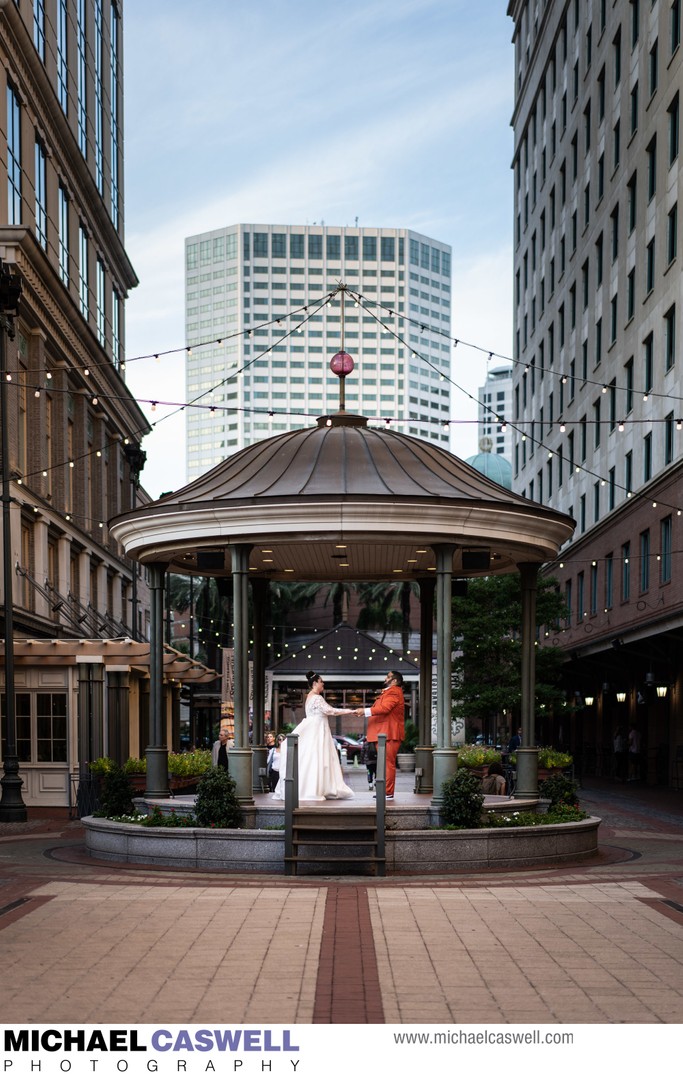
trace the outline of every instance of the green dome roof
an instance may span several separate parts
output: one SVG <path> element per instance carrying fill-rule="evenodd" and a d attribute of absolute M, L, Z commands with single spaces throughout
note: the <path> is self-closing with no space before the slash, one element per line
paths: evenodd
<path fill-rule="evenodd" d="M 507 489 L 512 489 L 512 467 L 508 460 L 502 455 L 484 451 L 468 458 L 466 462 L 478 472 Z"/>

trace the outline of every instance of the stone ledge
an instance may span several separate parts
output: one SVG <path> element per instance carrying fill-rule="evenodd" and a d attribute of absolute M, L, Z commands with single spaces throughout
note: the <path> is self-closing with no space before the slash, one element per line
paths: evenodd
<path fill-rule="evenodd" d="M 386 873 L 444 874 L 493 868 L 517 868 L 533 866 L 550 866 L 589 858 L 597 853 L 599 818 L 591 817 L 582 821 L 538 826 L 483 830 L 386 830 Z M 216 830 L 193 828 L 147 828 L 88 816 L 82 819 L 86 834 L 86 851 L 93 857 L 110 861 L 222 871 L 228 873 L 284 874 L 284 832 L 258 829 Z"/>

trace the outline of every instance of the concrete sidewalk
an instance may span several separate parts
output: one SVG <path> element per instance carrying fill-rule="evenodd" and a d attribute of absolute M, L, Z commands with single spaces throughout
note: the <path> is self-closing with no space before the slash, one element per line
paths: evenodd
<path fill-rule="evenodd" d="M 4 955 L 3 1022 L 128 1022 L 313 1023 L 683 1023 L 683 794 L 611 785 L 595 781 L 582 791 L 582 805 L 603 818 L 600 856 L 588 866 L 418 879 L 269 879 L 96 863 L 84 856 L 79 823 L 38 821 L 0 828 L 0 929 Z"/>

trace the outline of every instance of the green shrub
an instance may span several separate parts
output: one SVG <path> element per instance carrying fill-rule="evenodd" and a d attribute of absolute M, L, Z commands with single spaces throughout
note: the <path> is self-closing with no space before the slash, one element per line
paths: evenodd
<path fill-rule="evenodd" d="M 447 779 L 442 785 L 443 803 L 442 813 L 444 821 L 448 824 L 462 828 L 478 828 L 481 824 L 481 811 L 484 800 L 484 796 L 481 791 L 481 782 L 477 776 L 464 768 L 458 770 L 455 775 Z"/>
<path fill-rule="evenodd" d="M 577 806 L 579 801 L 577 793 L 578 789 L 577 782 L 561 774 L 554 774 L 541 782 L 539 786 L 539 794 L 542 798 L 550 800 L 551 806 L 558 804 Z"/>
<path fill-rule="evenodd" d="M 117 766 L 113 759 L 105 756 L 96 759 L 89 763 L 88 764 L 89 771 L 92 776 L 103 776 L 113 770 Z"/>
<path fill-rule="evenodd" d="M 161 827 L 184 828 L 192 827 L 196 824 L 193 815 L 176 814 L 174 808 L 171 808 L 169 813 L 165 813 L 156 805 L 150 814 L 142 818 L 140 824 L 147 827 Z"/>
<path fill-rule="evenodd" d="M 147 762 L 146 758 L 129 757 L 124 763 L 123 768 L 126 773 L 130 775 L 134 774 L 137 775 L 146 774 L 147 770 Z"/>
<path fill-rule="evenodd" d="M 404 738 L 399 748 L 399 752 L 409 753 L 413 753 L 419 741 L 419 730 L 416 724 L 409 719 L 405 721 Z"/>
<path fill-rule="evenodd" d="M 134 809 L 133 804 L 134 789 L 122 767 L 113 764 L 113 767 L 103 774 L 100 779 L 100 808 L 95 814 L 99 817 L 108 817 L 132 814 Z"/>
<path fill-rule="evenodd" d="M 242 812 L 237 798 L 235 782 L 224 768 L 218 767 L 211 769 L 200 778 L 195 804 L 195 817 L 197 826 L 208 828 L 238 828 L 242 820 Z"/>
<path fill-rule="evenodd" d="M 578 821 L 589 817 L 586 813 L 577 807 L 566 804 L 559 804 L 550 808 L 547 813 L 541 813 L 529 811 L 518 811 L 509 813 L 489 812 L 485 818 L 484 822 L 485 828 L 511 828 L 523 826 L 536 826 Z"/>

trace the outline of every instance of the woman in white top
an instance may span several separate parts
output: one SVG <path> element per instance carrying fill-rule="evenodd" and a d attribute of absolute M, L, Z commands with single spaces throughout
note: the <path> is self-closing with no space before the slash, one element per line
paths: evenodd
<path fill-rule="evenodd" d="M 323 698 L 324 684 L 322 677 L 314 672 L 308 672 L 307 679 L 310 689 L 305 704 L 305 717 L 292 732 L 298 736 L 298 777 L 299 799 L 321 801 L 328 799 L 353 798 L 353 791 L 345 784 L 335 743 L 331 734 L 328 720 L 330 716 L 350 715 L 355 711 L 332 708 Z M 287 746 L 285 739 L 280 754 L 280 780 L 273 794 L 273 798 L 283 800 L 285 783 Z"/>

